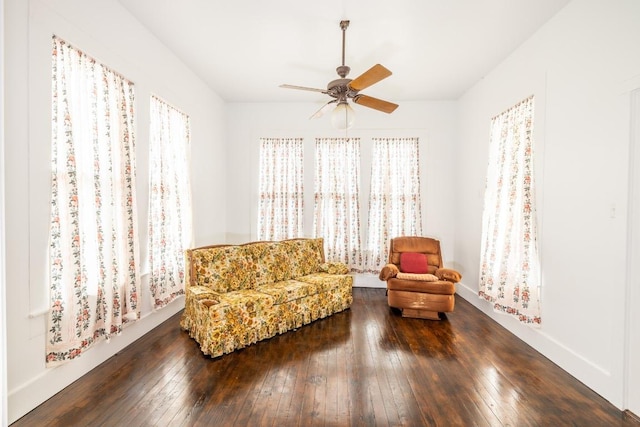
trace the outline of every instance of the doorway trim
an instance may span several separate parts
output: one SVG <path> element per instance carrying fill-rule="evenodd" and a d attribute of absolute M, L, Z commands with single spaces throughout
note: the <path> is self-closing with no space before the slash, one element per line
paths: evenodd
<path fill-rule="evenodd" d="M 0 173 L 0 178 L 0 425 L 8 425 L 8 419 L 7 354 L 6 325 L 6 302 L 5 247 L 5 191 L 4 173 Z M 4 77 L 5 55 L 5 43 L 4 30 L 0 34 L 0 163 L 4 172 L 5 166 L 4 148 L 5 144 L 4 129 L 5 100 L 4 93 L 5 81 Z M 0 10 L 4 11 L 5 7 L 4 0 L 0 0 Z"/>
<path fill-rule="evenodd" d="M 634 261 L 640 259 L 640 88 L 631 91 L 630 119 L 629 172 L 629 185 L 627 257 L 627 274 L 625 298 L 625 335 L 624 358 L 623 401 L 624 409 L 640 416 L 640 275 L 640 263 Z"/>

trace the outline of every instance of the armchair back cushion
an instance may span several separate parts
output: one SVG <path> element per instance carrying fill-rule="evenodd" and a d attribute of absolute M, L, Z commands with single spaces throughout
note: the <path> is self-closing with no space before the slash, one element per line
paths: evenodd
<path fill-rule="evenodd" d="M 400 254 L 400 271 L 404 273 L 417 274 L 427 274 L 428 270 L 428 263 L 426 254 L 414 252 L 404 252 Z"/>

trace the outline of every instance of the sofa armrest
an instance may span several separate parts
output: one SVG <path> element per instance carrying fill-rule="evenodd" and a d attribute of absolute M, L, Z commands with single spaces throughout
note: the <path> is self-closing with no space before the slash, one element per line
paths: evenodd
<path fill-rule="evenodd" d="M 441 280 L 443 280 L 451 282 L 456 283 L 460 281 L 462 276 L 461 275 L 458 271 L 451 269 L 444 268 L 440 268 L 436 270 L 435 275 Z"/>
<path fill-rule="evenodd" d="M 349 274 L 349 269 L 347 265 L 341 262 L 326 262 L 321 264 L 320 264 L 319 268 L 320 272 L 332 274 Z"/>
<path fill-rule="evenodd" d="M 382 269 L 379 274 L 379 279 L 383 281 L 386 281 L 392 278 L 396 277 L 399 271 L 398 267 L 394 264 L 390 263 L 385 265 Z"/>
<path fill-rule="evenodd" d="M 197 286 L 191 286 L 187 289 L 187 293 L 188 297 L 198 300 L 210 300 L 216 302 L 214 303 L 219 303 L 220 299 L 220 294 L 216 292 L 205 286 L 195 285 Z"/>

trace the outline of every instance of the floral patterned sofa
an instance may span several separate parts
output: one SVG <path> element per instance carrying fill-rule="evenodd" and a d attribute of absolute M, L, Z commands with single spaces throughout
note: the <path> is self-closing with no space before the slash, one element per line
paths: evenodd
<path fill-rule="evenodd" d="M 256 242 L 239 245 L 217 245 L 186 250 L 187 271 L 185 308 L 180 324 L 199 344 L 203 353 L 212 357 L 217 357 L 301 326 L 349 308 L 352 302 L 352 289 L 353 279 L 345 264 L 324 262 L 323 238 L 309 239 L 294 239 L 275 242 Z"/>

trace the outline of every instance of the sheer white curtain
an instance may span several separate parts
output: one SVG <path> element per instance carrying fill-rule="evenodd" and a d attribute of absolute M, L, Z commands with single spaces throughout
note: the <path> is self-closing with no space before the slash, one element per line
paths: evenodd
<path fill-rule="evenodd" d="M 303 233 L 303 138 L 260 138 L 260 145 L 259 190 L 258 222 L 258 240 L 280 240 L 290 238 L 302 237 Z"/>
<path fill-rule="evenodd" d="M 389 243 L 391 238 L 406 235 L 422 235 L 421 199 L 420 195 L 419 148 L 419 138 L 373 138 L 373 145 L 370 194 L 369 203 L 369 219 L 366 257 L 361 271 L 374 273 L 378 273 L 382 265 L 388 261 Z"/>
<path fill-rule="evenodd" d="M 359 212 L 360 172 L 360 138 L 316 138 L 316 156 L 314 210 L 314 236 L 324 238 L 327 261 L 342 261 L 354 270 L 361 267 L 362 261 Z"/>
<path fill-rule="evenodd" d="M 46 348 L 46 361 L 49 366 L 77 357 L 97 341 L 120 333 L 125 323 L 139 318 L 138 296 L 139 288 L 138 256 L 135 202 L 134 141 L 133 127 L 134 85 L 123 77 L 54 36 L 52 58 L 52 180 L 50 238 L 50 304 Z"/>
<path fill-rule="evenodd" d="M 190 121 L 188 116 L 155 96 L 150 99 L 150 169 L 149 246 L 150 288 L 154 308 L 159 308 L 172 301 L 175 297 L 184 293 L 184 281 L 185 273 L 184 250 L 192 245 L 192 215 L 189 164 L 188 153 L 190 141 Z"/>
<path fill-rule="evenodd" d="M 513 315 L 524 323 L 537 325 L 541 323 L 539 298 L 541 279 L 537 243 L 533 156 L 533 122 L 534 100 L 532 96 L 491 120 L 491 137 L 484 205 L 482 235 L 479 296 L 494 304 L 495 310 Z"/>

